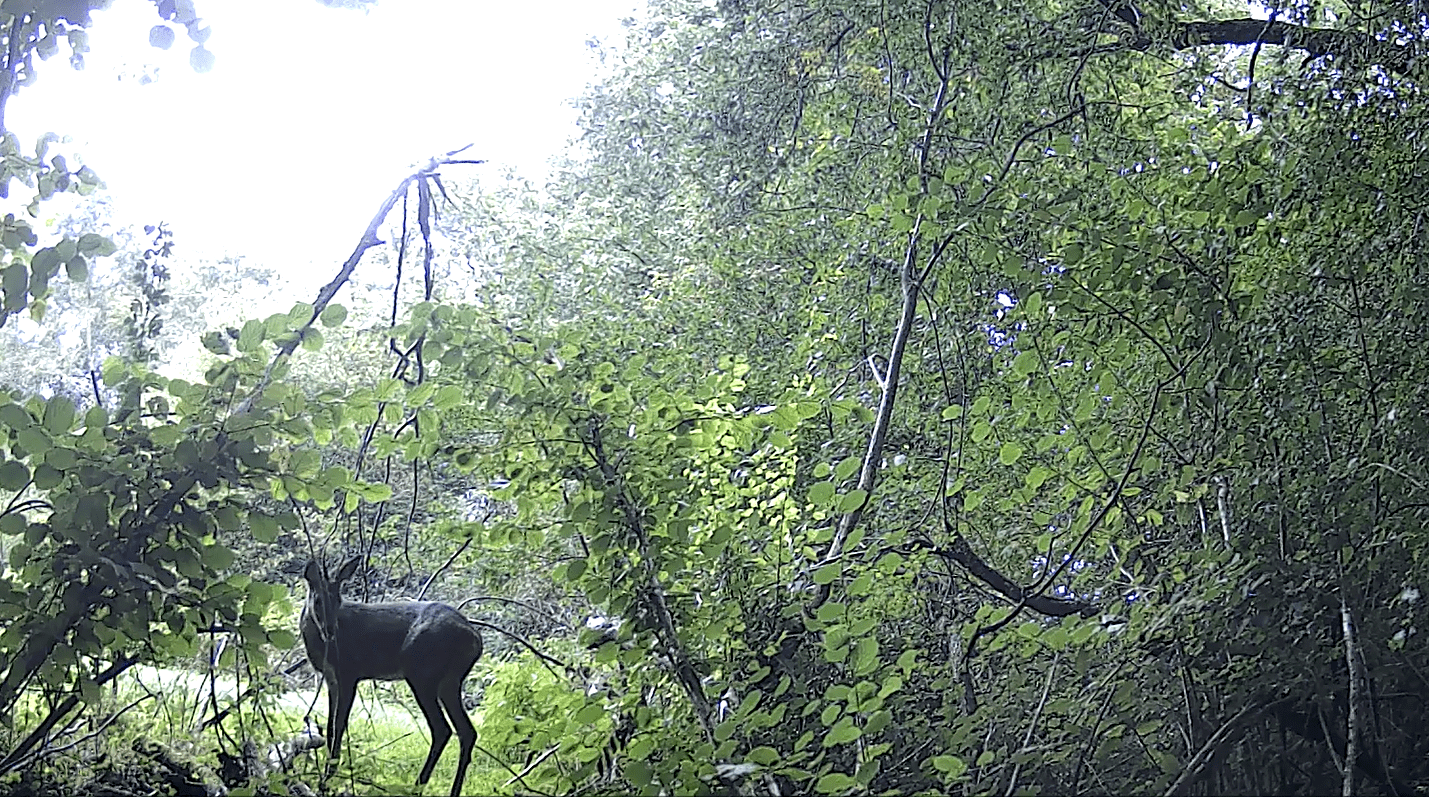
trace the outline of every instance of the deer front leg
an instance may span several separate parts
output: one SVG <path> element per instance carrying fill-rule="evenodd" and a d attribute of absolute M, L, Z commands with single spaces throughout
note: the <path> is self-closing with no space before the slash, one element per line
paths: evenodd
<path fill-rule="evenodd" d="M 342 680 L 329 684 L 329 723 L 330 727 L 328 775 L 334 771 L 340 758 L 341 745 L 348 723 L 351 708 L 355 698 L 356 680 Z"/>

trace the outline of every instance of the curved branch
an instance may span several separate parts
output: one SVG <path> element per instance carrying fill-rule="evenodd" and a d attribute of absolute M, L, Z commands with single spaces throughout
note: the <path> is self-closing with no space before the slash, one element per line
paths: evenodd
<path fill-rule="evenodd" d="M 909 543 L 913 547 L 921 547 L 940 557 L 958 564 L 970 574 L 1012 602 L 1045 616 L 1059 617 L 1077 614 L 1088 616 L 1097 612 L 1096 606 L 1087 601 L 1051 597 L 1025 589 L 980 558 L 962 535 L 958 533 L 949 548 L 940 548 L 921 542 Z"/>
<path fill-rule="evenodd" d="M 1233 744 L 1241 739 L 1249 728 L 1252 721 L 1271 708 L 1291 702 L 1286 699 L 1275 703 L 1262 699 L 1252 701 L 1230 718 L 1208 739 L 1165 793 L 1167 797 L 1188 793 L 1190 788 L 1205 774 L 1210 763 Z"/>

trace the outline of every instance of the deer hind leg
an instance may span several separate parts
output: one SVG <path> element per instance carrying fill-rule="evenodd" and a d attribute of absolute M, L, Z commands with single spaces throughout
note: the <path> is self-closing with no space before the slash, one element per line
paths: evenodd
<path fill-rule="evenodd" d="M 411 688 L 415 698 L 425 717 L 431 731 L 431 748 L 425 763 L 420 772 L 417 782 L 419 786 L 426 784 L 452 733 L 451 729 L 442 713 L 438 698 L 438 689 L 436 684 L 420 685 L 414 680 L 409 678 L 408 683 Z"/>
<path fill-rule="evenodd" d="M 471 759 L 476 737 L 476 733 L 462 702 L 462 689 L 463 673 L 462 677 L 448 679 L 441 684 L 440 691 L 441 703 L 455 728 L 459 740 L 460 750 L 456 773 L 451 792 L 451 797 L 459 797 L 466 771 Z"/>

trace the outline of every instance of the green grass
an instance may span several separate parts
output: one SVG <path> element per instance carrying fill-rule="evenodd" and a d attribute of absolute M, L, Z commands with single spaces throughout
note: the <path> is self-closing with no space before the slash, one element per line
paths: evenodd
<path fill-rule="evenodd" d="M 60 793 L 85 791 L 103 773 L 90 765 L 101 760 L 117 768 L 132 768 L 135 755 L 131 749 L 135 739 L 150 739 L 218 770 L 218 731 L 212 728 L 196 734 L 193 729 L 212 714 L 207 675 L 192 671 L 140 667 L 120 678 L 86 714 L 96 723 L 127 707 L 118 719 L 81 745 L 47 759 L 34 773 Z M 404 682 L 361 685 L 350 718 L 340 764 L 329 783 L 330 788 L 362 795 L 412 794 L 430 743 L 426 722 Z M 261 715 L 251 702 L 245 703 L 241 717 L 234 712 L 222 724 L 223 737 L 239 743 L 249 738 L 262 749 L 301 733 L 310 704 L 313 720 L 327 732 L 327 696 L 306 688 L 266 698 Z M 477 749 L 467 773 L 463 794 L 484 795 L 498 792 L 510 774 Z M 453 734 L 424 792 L 428 795 L 447 795 L 454 775 L 460 747 Z M 316 788 L 327 760 L 325 748 L 300 754 L 286 775 Z M 37 695 L 25 695 L 16 708 L 14 731 L 3 735 L 13 745 L 43 714 Z M 220 707 L 227 707 L 238 692 L 231 677 L 218 677 L 214 680 Z M 471 712 L 481 746 L 480 709 Z"/>

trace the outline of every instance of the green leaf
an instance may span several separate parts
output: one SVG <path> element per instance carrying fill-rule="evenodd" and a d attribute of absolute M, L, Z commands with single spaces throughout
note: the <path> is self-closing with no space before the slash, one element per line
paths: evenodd
<path fill-rule="evenodd" d="M 1040 488 L 1053 473 L 1050 469 L 1040 465 L 1036 465 L 1031 468 L 1026 477 L 1026 485 L 1033 490 Z"/>
<path fill-rule="evenodd" d="M 769 766 L 779 761 L 781 757 L 778 751 L 771 747 L 765 746 L 760 746 L 752 749 L 746 756 L 746 760 L 750 762 L 765 766 Z"/>
<path fill-rule="evenodd" d="M 816 483 L 809 488 L 809 502 L 815 505 L 824 505 L 832 503 L 836 490 L 835 485 L 831 482 L 826 481 Z"/>
<path fill-rule="evenodd" d="M 190 64 L 192 69 L 197 73 L 206 73 L 212 70 L 215 64 L 215 57 L 213 53 L 200 44 L 192 49 L 190 55 Z"/>
<path fill-rule="evenodd" d="M 721 742 L 728 740 L 734 733 L 737 730 L 738 724 L 735 719 L 731 718 L 720 723 L 715 729 L 712 735 L 716 741 Z"/>
<path fill-rule="evenodd" d="M 330 304 L 319 314 L 319 320 L 322 325 L 329 328 L 339 326 L 345 321 L 348 315 L 347 309 L 342 304 Z"/>
<path fill-rule="evenodd" d="M 815 790 L 822 794 L 831 794 L 846 791 L 857 786 L 858 782 L 851 776 L 841 773 L 828 773 L 820 778 L 815 785 Z"/>
<path fill-rule="evenodd" d="M 1036 352 L 1032 351 L 1025 351 L 1018 354 L 1014 359 L 1012 365 L 1012 369 L 1014 373 L 1021 377 L 1025 377 L 1031 374 L 1040 368 L 1040 359 Z"/>
<path fill-rule="evenodd" d="M 66 262 L 66 272 L 67 276 L 71 281 L 78 282 L 82 282 L 88 280 L 88 267 L 85 258 L 81 255 L 76 254 Z"/>
<path fill-rule="evenodd" d="M 1018 460 L 1024 451 L 1024 447 L 1019 443 L 1015 441 L 1006 441 L 1001 447 L 999 453 L 999 459 L 1002 465 L 1012 465 Z"/>
<path fill-rule="evenodd" d="M 1063 250 L 1063 261 L 1065 265 L 1070 266 L 1075 265 L 1083 259 L 1083 246 L 1079 243 L 1072 243 L 1065 246 Z"/>
<path fill-rule="evenodd" d="M 25 408 L 19 404 L 7 403 L 0 406 L 0 423 L 18 431 L 33 426 L 35 422 L 33 418 Z"/>
<path fill-rule="evenodd" d="M 226 531 L 237 530 L 241 525 L 242 521 L 242 517 L 237 508 L 231 505 L 223 505 L 213 510 L 212 516 L 218 528 Z"/>
<path fill-rule="evenodd" d="M 868 495 L 866 490 L 858 489 L 854 489 L 845 494 L 840 501 L 839 510 L 842 512 L 852 512 L 863 506 Z"/>
<path fill-rule="evenodd" d="M 54 396 L 45 403 L 42 423 L 46 431 L 55 437 L 68 432 L 75 419 L 75 406 L 71 400 L 63 396 Z"/>
<path fill-rule="evenodd" d="M 828 602 L 822 605 L 816 610 L 815 615 L 821 622 L 830 622 L 843 616 L 847 610 L 847 606 L 841 603 Z"/>
<path fill-rule="evenodd" d="M 255 319 L 249 319 L 241 329 L 237 342 L 237 348 L 243 352 L 251 352 L 256 350 L 264 340 L 265 334 L 265 326 L 263 322 Z"/>
<path fill-rule="evenodd" d="M 78 240 L 77 245 L 78 253 L 102 257 L 113 254 L 116 250 L 116 246 L 108 237 L 93 233 L 84 233 Z"/>
<path fill-rule="evenodd" d="M 389 484 L 381 482 L 362 485 L 362 497 L 372 503 L 379 503 L 391 499 L 393 493 L 392 488 Z"/>
<path fill-rule="evenodd" d="M 37 276 L 41 276 L 47 279 L 57 274 L 62 261 L 55 248 L 45 248 L 37 251 L 31 261 L 31 270 Z"/>
<path fill-rule="evenodd" d="M 1135 730 L 1138 735 L 1144 736 L 1152 733 L 1159 729 L 1164 724 L 1164 720 L 1156 719 L 1141 723 L 1136 726 Z"/>
<path fill-rule="evenodd" d="M 155 444 L 165 447 L 172 447 L 177 445 L 184 436 L 183 430 L 176 425 L 166 424 L 166 425 L 154 427 L 150 432 L 150 438 Z"/>
<path fill-rule="evenodd" d="M 148 39 L 151 46 L 158 49 L 167 50 L 172 46 L 175 40 L 175 34 L 173 30 L 166 25 L 161 24 L 151 27 L 149 32 Z"/>
<path fill-rule="evenodd" d="M 643 761 L 647 759 L 653 751 L 656 738 L 653 734 L 642 734 L 632 741 L 627 748 L 627 757 L 633 761 Z"/>
<path fill-rule="evenodd" d="M 816 569 L 813 574 L 813 580 L 816 585 L 825 585 L 831 583 L 841 575 L 842 571 L 842 565 L 838 563 L 834 563 Z"/>
<path fill-rule="evenodd" d="M 86 411 L 84 418 L 84 425 L 89 429 L 100 428 L 106 426 L 108 422 L 108 418 L 107 411 L 101 406 L 95 406 Z"/>
<path fill-rule="evenodd" d="M 854 741 L 861 737 L 862 733 L 861 729 L 852 723 L 852 718 L 845 716 L 836 723 L 825 736 L 822 743 L 825 748 L 832 747 Z"/>
<path fill-rule="evenodd" d="M 1041 314 L 1043 307 L 1043 295 L 1039 292 L 1032 292 L 1023 299 L 1021 303 L 1021 308 L 1023 312 L 1027 317 L 1032 318 Z"/>
<path fill-rule="evenodd" d="M 874 572 L 870 570 L 861 574 L 850 583 L 847 589 L 848 594 L 852 596 L 861 596 L 866 594 L 870 591 L 873 581 Z"/>
<path fill-rule="evenodd" d="M 854 656 L 855 673 L 861 676 L 865 676 L 873 672 L 880 665 L 878 640 L 875 636 L 866 636 L 859 639 L 856 644 Z"/>
<path fill-rule="evenodd" d="M 248 514 L 248 526 L 255 540 L 259 542 L 271 544 L 276 541 L 280 531 L 279 523 L 275 518 L 255 511 Z"/>
<path fill-rule="evenodd" d="M 935 769 L 949 778 L 955 778 L 960 776 L 966 772 L 967 768 L 967 764 L 960 758 L 956 756 L 946 755 L 932 757 L 931 761 Z"/>
<path fill-rule="evenodd" d="M 1069 636 L 1065 629 L 1059 626 L 1046 629 L 1041 636 L 1042 641 L 1048 645 L 1052 650 L 1061 650 L 1065 648 L 1068 642 Z"/>
<path fill-rule="evenodd" d="M 19 431 L 17 435 L 17 443 L 31 456 L 39 460 L 51 448 L 52 444 L 50 437 L 43 433 L 39 427 L 33 427 Z"/>
<path fill-rule="evenodd" d="M 49 490 L 59 485 L 63 479 L 63 472 L 49 464 L 43 464 L 36 467 L 34 473 L 34 483 L 36 488 L 43 490 Z M 68 449 L 51 449 L 51 454 L 57 451 L 62 451 Z"/>
<path fill-rule="evenodd" d="M 222 355 L 226 355 L 230 352 L 230 348 L 228 340 L 220 331 L 215 330 L 205 333 L 201 338 L 201 342 L 205 349 L 215 354 Z"/>
<path fill-rule="evenodd" d="M 301 332 L 300 346 L 307 351 L 320 351 L 324 344 L 324 337 L 319 329 L 310 327 L 305 329 Z"/>
<path fill-rule="evenodd" d="M 9 310 L 19 310 L 25 306 L 30 283 L 29 274 L 22 263 L 14 263 L 0 272 L 0 283 L 3 283 L 4 309 Z"/>
<path fill-rule="evenodd" d="M 646 761 L 635 759 L 622 762 L 622 774 L 635 786 L 642 789 L 652 783 L 654 778 L 654 770 Z"/>
<path fill-rule="evenodd" d="M 606 712 L 604 706 L 599 703 L 588 703 L 575 713 L 573 718 L 575 722 L 586 725 L 590 725 L 595 723 L 605 716 Z"/>
<path fill-rule="evenodd" d="M 894 693 L 902 689 L 904 682 L 900 676 L 894 674 L 888 676 L 884 681 L 878 693 L 878 697 L 882 698 Z"/>
<path fill-rule="evenodd" d="M 432 402 L 433 408 L 443 411 L 451 409 L 461 404 L 464 399 L 465 394 L 462 388 L 452 385 L 445 385 L 439 389 Z"/>
<path fill-rule="evenodd" d="M 0 489 L 12 491 L 18 491 L 24 488 L 30 481 L 31 473 L 29 469 L 24 463 L 14 460 L 7 460 L 0 464 Z M 24 517 L 17 515 L 22 521 Z"/>

